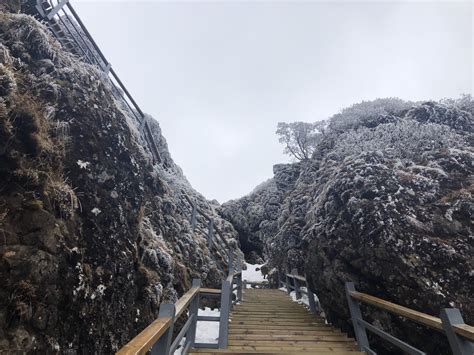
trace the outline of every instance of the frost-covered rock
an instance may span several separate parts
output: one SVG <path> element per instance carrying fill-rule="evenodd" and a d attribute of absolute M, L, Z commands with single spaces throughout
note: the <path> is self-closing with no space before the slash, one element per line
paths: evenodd
<path fill-rule="evenodd" d="M 300 172 L 290 188 L 280 194 L 276 220 L 256 211 L 264 210 L 271 194 L 255 194 L 227 203 L 222 207 L 234 206 L 232 213 L 244 221 L 252 221 L 250 232 L 230 217 L 244 240 L 249 235 L 259 238 L 271 264 L 283 268 L 288 264 L 305 271 L 322 304 L 329 321 L 345 329 L 351 329 L 344 291 L 344 282 L 354 281 L 358 290 L 437 316 L 443 307 L 459 307 L 467 323 L 474 324 L 474 242 L 473 238 L 474 202 L 473 100 L 468 96 L 458 100 L 445 100 L 441 102 L 405 103 L 400 100 L 386 99 L 354 105 L 331 118 L 329 128 L 310 162 L 299 168 Z M 384 329 L 431 353 L 448 353 L 444 337 L 433 337 L 434 332 L 373 309 L 364 310 L 369 321 L 377 318 Z M 373 338 L 379 347 L 386 343 Z M 273 226 L 268 234 L 267 221 Z M 383 348 L 385 354 L 393 349 Z"/>
<path fill-rule="evenodd" d="M 192 189 L 179 168 L 172 160 L 157 122 L 148 116 L 163 160 L 160 165 L 153 165 L 150 153 L 138 131 L 138 122 L 121 101 L 114 98 L 110 85 L 98 69 L 83 63 L 66 51 L 52 37 L 46 28 L 29 15 L 0 13 L 0 285 L 0 352 L 15 349 L 27 352 L 50 353 L 66 353 L 70 350 L 80 353 L 113 353 L 157 317 L 160 302 L 174 301 L 190 287 L 193 278 L 201 278 L 205 286 L 218 287 L 225 270 L 225 256 L 208 249 L 205 232 L 208 223 L 200 217 L 198 223 L 199 230 L 193 233 L 190 224 L 191 207 L 184 197 L 184 192 L 213 218 L 231 244 L 236 245 L 234 228 L 215 213 L 216 206 Z"/>
<path fill-rule="evenodd" d="M 241 248 L 245 255 L 246 259 L 249 263 L 262 264 L 261 258 L 268 253 L 265 247 L 267 243 L 264 240 L 273 236 L 278 232 L 276 222 L 279 216 L 280 208 L 285 192 L 290 191 L 299 175 L 300 169 L 298 164 L 280 164 L 274 166 L 274 177 L 256 187 L 250 194 L 237 200 L 233 200 L 223 204 L 219 209 L 220 214 L 225 218 L 230 221 L 238 233 L 240 242 Z"/>

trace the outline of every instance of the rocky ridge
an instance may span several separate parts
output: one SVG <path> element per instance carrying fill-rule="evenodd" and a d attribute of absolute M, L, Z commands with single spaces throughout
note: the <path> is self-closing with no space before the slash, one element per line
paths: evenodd
<path fill-rule="evenodd" d="M 277 173 L 265 191 L 257 191 L 239 200 L 223 204 L 221 213 L 233 223 L 243 244 L 249 239 L 262 250 L 271 265 L 280 268 L 290 265 L 307 274 L 310 284 L 318 295 L 329 321 L 345 329 L 351 329 L 344 291 L 344 281 L 354 281 L 358 290 L 437 316 L 443 307 L 459 307 L 467 323 L 474 324 L 474 310 L 472 300 L 474 293 L 474 243 L 472 225 L 474 218 L 474 165 L 474 102 L 468 95 L 458 100 L 412 103 L 394 99 L 381 99 L 355 105 L 332 117 L 314 155 L 310 161 L 293 165 L 295 180 L 278 188 L 281 177 Z M 433 331 L 373 309 L 365 309 L 367 317 L 391 333 L 430 353 L 449 353 L 444 337 L 433 338 Z M 391 348 L 374 338 L 381 353 L 397 353 Z M 272 214 L 265 213 L 270 201 L 278 202 L 272 205 Z"/>

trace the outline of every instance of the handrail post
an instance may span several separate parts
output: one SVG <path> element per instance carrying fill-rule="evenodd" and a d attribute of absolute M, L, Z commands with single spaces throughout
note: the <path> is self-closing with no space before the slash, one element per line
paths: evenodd
<path fill-rule="evenodd" d="M 236 267 L 237 271 L 242 271 L 242 258 L 240 253 L 237 253 L 237 258 Z"/>
<path fill-rule="evenodd" d="M 354 300 L 350 294 L 351 291 L 355 291 L 354 283 L 350 282 L 345 282 L 345 289 L 350 313 L 356 338 L 359 351 L 365 351 L 371 354 L 371 351 L 368 340 L 366 330 L 358 321 L 359 319 L 362 320 L 362 315 L 360 309 L 359 303 L 355 300 Z"/>
<path fill-rule="evenodd" d="M 277 288 L 278 289 L 285 286 L 284 275 L 284 274 L 281 269 L 278 269 L 277 274 L 278 277 Z"/>
<path fill-rule="evenodd" d="M 189 317 L 194 316 L 194 319 L 187 332 L 186 337 L 186 341 L 190 343 L 190 348 L 194 347 L 196 335 L 197 321 L 199 307 L 200 297 L 200 293 L 197 293 L 191 303 L 189 309 Z M 201 280 L 199 279 L 193 279 L 192 283 L 192 287 L 201 287 Z"/>
<path fill-rule="evenodd" d="M 229 275 L 233 273 L 234 272 L 233 259 L 233 249 L 229 249 L 228 260 L 228 271 Z"/>
<path fill-rule="evenodd" d="M 232 286 L 230 282 L 225 279 L 222 284 L 221 297 L 220 322 L 219 320 L 219 336 L 218 345 L 219 349 L 223 349 L 227 348 L 228 342 L 228 328 L 230 308 L 229 299 L 231 296 L 232 290 Z"/>
<path fill-rule="evenodd" d="M 193 232 L 194 232 L 196 227 L 197 221 L 197 207 L 195 201 L 192 205 L 191 223 L 191 227 Z"/>
<path fill-rule="evenodd" d="M 214 235 L 214 223 L 212 219 L 210 219 L 208 223 L 208 239 L 207 237 L 208 244 L 208 248 L 211 249 L 213 243 Z"/>
<path fill-rule="evenodd" d="M 287 268 L 285 274 L 286 285 L 285 285 L 287 290 L 287 294 L 290 295 L 291 291 L 291 288 L 290 279 L 288 275 L 289 272 Z"/>
<path fill-rule="evenodd" d="M 301 296 L 300 285 L 298 280 L 295 276 L 293 279 L 294 288 L 296 297 L 297 300 L 301 299 L 302 295 Z M 298 274 L 298 272 L 296 268 L 294 268 L 291 273 L 292 275 L 297 276 Z"/>
<path fill-rule="evenodd" d="M 453 308 L 449 309 L 443 309 L 440 314 L 441 319 L 443 328 L 447 336 L 453 355 L 472 355 L 474 352 L 474 345 L 470 342 L 458 335 L 453 329 L 453 325 L 465 324 L 459 309 Z"/>
<path fill-rule="evenodd" d="M 308 279 L 307 274 L 305 274 L 306 286 L 308 299 L 309 307 L 311 313 L 316 314 L 317 312 L 316 305 L 314 297 L 315 297 L 314 293 L 312 292 L 309 286 L 309 282 Z"/>
<path fill-rule="evenodd" d="M 171 325 L 161 337 L 153 346 L 151 350 L 151 355 L 169 355 L 175 319 L 175 305 L 173 304 L 166 303 L 160 305 L 158 318 L 163 317 L 171 317 L 172 319 Z"/>
<path fill-rule="evenodd" d="M 237 301 L 240 302 L 242 301 L 242 273 L 241 271 L 237 277 Z"/>

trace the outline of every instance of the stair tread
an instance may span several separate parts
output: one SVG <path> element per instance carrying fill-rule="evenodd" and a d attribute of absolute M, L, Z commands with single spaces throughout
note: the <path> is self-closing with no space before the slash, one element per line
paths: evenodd
<path fill-rule="evenodd" d="M 221 353 L 234 354 L 302 354 L 337 355 L 355 355 L 366 354 L 357 350 L 355 340 L 349 337 L 338 329 L 326 323 L 325 319 L 317 315 L 310 313 L 306 307 L 293 301 L 287 294 L 279 290 L 259 289 L 246 289 L 243 294 L 243 301 L 235 306 L 230 314 L 228 344 L 227 349 L 191 349 L 189 354 L 217 354 Z"/>

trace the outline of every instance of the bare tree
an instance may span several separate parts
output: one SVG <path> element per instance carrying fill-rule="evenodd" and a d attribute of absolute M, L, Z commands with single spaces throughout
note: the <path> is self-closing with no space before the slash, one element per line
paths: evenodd
<path fill-rule="evenodd" d="M 276 134 L 279 136 L 279 142 L 284 144 L 285 146 L 284 152 L 292 156 L 301 161 L 309 160 L 315 150 L 317 145 L 320 140 L 326 126 L 326 121 L 321 121 L 316 123 L 298 122 L 287 123 L 283 122 L 278 123 Z"/>

